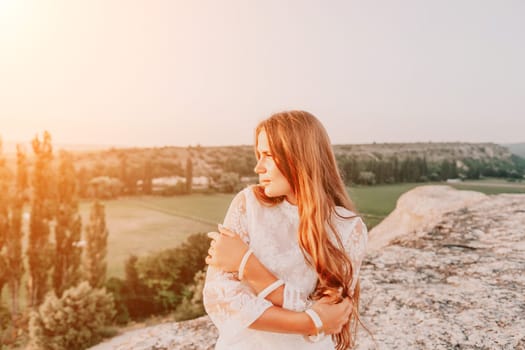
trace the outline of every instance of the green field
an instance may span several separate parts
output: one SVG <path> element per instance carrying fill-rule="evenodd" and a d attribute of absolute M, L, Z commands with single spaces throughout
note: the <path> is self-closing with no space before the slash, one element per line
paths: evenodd
<path fill-rule="evenodd" d="M 418 183 L 410 183 L 408 184 L 382 185 L 357 187 L 347 188 L 350 197 L 355 204 L 360 214 L 362 214 L 369 230 L 375 226 L 387 216 L 391 212 L 395 209 L 397 199 L 404 193 L 422 184 Z"/>
<path fill-rule="evenodd" d="M 110 233 L 108 243 L 108 276 L 123 276 L 124 262 L 130 254 L 142 255 L 159 250 L 176 246 L 192 233 L 216 230 L 216 225 L 222 221 L 234 194 L 194 194 L 186 196 L 167 197 L 149 196 L 123 198 L 118 200 L 106 201 L 106 209 L 107 223 Z M 359 212 L 363 215 L 369 229 L 373 228 L 394 209 L 398 198 L 404 193 L 423 184 L 419 183 L 401 184 L 358 187 L 348 188 L 349 194 L 356 205 Z M 465 184 L 452 184 L 455 188 L 467 190 L 474 190 L 488 194 L 501 193 L 525 193 L 525 185 L 504 183 L 500 182 L 490 182 L 481 180 L 479 185 Z M 81 211 L 83 222 L 87 222 L 90 203 L 81 203 Z M 442 185 L 445 183 L 431 183 L 435 185 Z"/>
<path fill-rule="evenodd" d="M 220 222 L 232 197 L 222 195 L 201 197 L 196 195 L 166 198 L 152 197 L 132 197 L 104 202 L 106 207 L 106 223 L 109 231 L 108 244 L 108 276 L 116 276 L 123 277 L 125 260 L 132 254 L 143 255 L 163 249 L 175 247 L 186 239 L 191 233 L 206 232 L 216 229 L 216 223 Z M 80 211 L 83 223 L 88 223 L 90 203 L 85 202 L 80 204 Z M 199 208 L 206 208 L 199 212 Z M 211 201 L 214 206 L 209 206 Z"/>

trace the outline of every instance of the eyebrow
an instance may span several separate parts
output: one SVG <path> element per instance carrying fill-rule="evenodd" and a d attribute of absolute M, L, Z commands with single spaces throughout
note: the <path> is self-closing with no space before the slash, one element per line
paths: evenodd
<path fill-rule="evenodd" d="M 256 152 L 259 153 L 271 153 L 269 149 L 262 149 L 264 150 L 257 149 Z"/>

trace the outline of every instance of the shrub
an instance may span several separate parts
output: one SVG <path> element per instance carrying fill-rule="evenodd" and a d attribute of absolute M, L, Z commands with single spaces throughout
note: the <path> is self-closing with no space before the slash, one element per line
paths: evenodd
<path fill-rule="evenodd" d="M 7 329 L 11 322 L 11 316 L 10 312 L 4 305 L 0 304 L 0 331 Z"/>
<path fill-rule="evenodd" d="M 180 305 L 176 309 L 173 315 L 176 321 L 181 321 L 193 319 L 201 316 L 205 314 L 203 303 L 202 295 L 204 286 L 205 278 L 205 270 L 201 270 L 194 275 L 194 283 L 187 287 L 183 293 L 183 299 Z"/>
<path fill-rule="evenodd" d="M 205 267 L 205 258 L 210 244 L 210 240 L 205 233 L 200 233 L 189 236 L 185 242 L 175 248 L 164 250 L 140 259 L 137 263 L 137 268 L 139 280 L 147 286 L 154 293 L 153 298 L 159 309 L 165 312 L 174 310 L 182 300 L 184 287 L 193 282 L 195 274 Z"/>
<path fill-rule="evenodd" d="M 117 313 L 115 321 L 121 324 L 125 323 L 129 320 L 139 320 L 155 314 L 165 314 L 176 310 L 180 316 L 186 319 L 192 318 L 203 314 L 196 305 L 203 304 L 198 299 L 203 290 L 199 285 L 204 275 L 195 275 L 205 268 L 205 258 L 211 241 L 204 232 L 189 236 L 185 242 L 175 248 L 163 250 L 144 257 L 129 256 L 125 266 L 126 275 L 125 280 L 111 278 L 106 284 L 107 290 L 114 295 Z"/>
<path fill-rule="evenodd" d="M 126 324 L 131 320 L 128 308 L 126 302 L 127 289 L 124 280 L 116 277 L 112 277 L 107 280 L 106 285 L 107 291 L 113 295 L 115 305 L 116 315 L 115 314 L 114 322 L 120 325 Z"/>
<path fill-rule="evenodd" d="M 31 314 L 29 329 L 30 341 L 31 346 L 38 349 L 52 350 L 73 349 L 85 349 L 99 342 L 107 332 L 107 326 L 115 314 L 113 297 L 103 289 L 93 289 L 88 282 L 83 282 L 77 286 L 66 290 L 60 300 L 53 293 L 49 294 L 41 306 Z"/>

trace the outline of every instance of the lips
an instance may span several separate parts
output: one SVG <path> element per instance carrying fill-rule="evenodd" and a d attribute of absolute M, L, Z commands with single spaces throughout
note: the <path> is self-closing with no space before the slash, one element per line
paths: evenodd
<path fill-rule="evenodd" d="M 266 179 L 264 180 L 260 180 L 260 184 L 265 185 L 263 184 L 268 184 L 272 181 Z"/>

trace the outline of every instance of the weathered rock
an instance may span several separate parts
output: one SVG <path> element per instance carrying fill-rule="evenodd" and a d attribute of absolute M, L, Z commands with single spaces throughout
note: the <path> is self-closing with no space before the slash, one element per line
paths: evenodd
<path fill-rule="evenodd" d="M 127 332 L 110 340 L 91 348 L 90 350 L 182 350 L 210 350 L 214 348 L 215 342 L 218 336 L 218 331 L 208 317 L 204 316 L 193 320 L 175 323 L 166 323 L 158 325 Z"/>
<path fill-rule="evenodd" d="M 370 254 L 362 269 L 361 289 L 363 321 L 373 333 L 379 349 L 525 349 L 525 239 L 525 195 L 499 195 L 490 197 L 468 207 L 448 214 L 431 230 L 401 237 L 382 250 Z M 366 332 L 360 330 L 357 349 L 374 349 L 374 343 Z"/>
<path fill-rule="evenodd" d="M 438 221 L 429 229 L 422 230 L 416 225 L 382 249 L 370 252 L 362 268 L 361 276 L 361 318 L 375 338 L 375 343 L 367 332 L 360 328 L 356 350 L 381 349 L 525 349 L 525 233 L 525 195 L 470 196 L 471 200 L 456 206 L 454 211 L 448 210 L 447 198 L 441 189 L 436 189 L 435 204 L 441 208 L 433 218 Z M 206 316 L 192 321 L 156 326 L 126 334 L 92 349 L 96 350 L 135 349 L 212 349 L 218 332 Z M 434 198 L 429 190 L 425 189 L 406 194 L 402 202 L 418 203 L 416 199 L 421 200 L 421 193 Z M 414 206 L 424 218 L 426 210 L 433 211 L 430 202 Z M 402 223 L 392 218 L 391 222 Z M 427 225 L 422 218 L 420 224 Z M 454 191 L 449 191 L 455 199 Z"/>
<path fill-rule="evenodd" d="M 430 186 L 419 186 L 401 195 L 397 202 L 395 210 L 379 224 L 370 231 L 368 251 L 373 252 L 387 246 L 389 242 L 398 237 L 431 228 L 440 221 L 445 213 L 454 211 L 471 205 L 487 198 L 487 196 L 481 193 L 472 191 L 461 191 L 448 186 L 428 185 Z"/>

